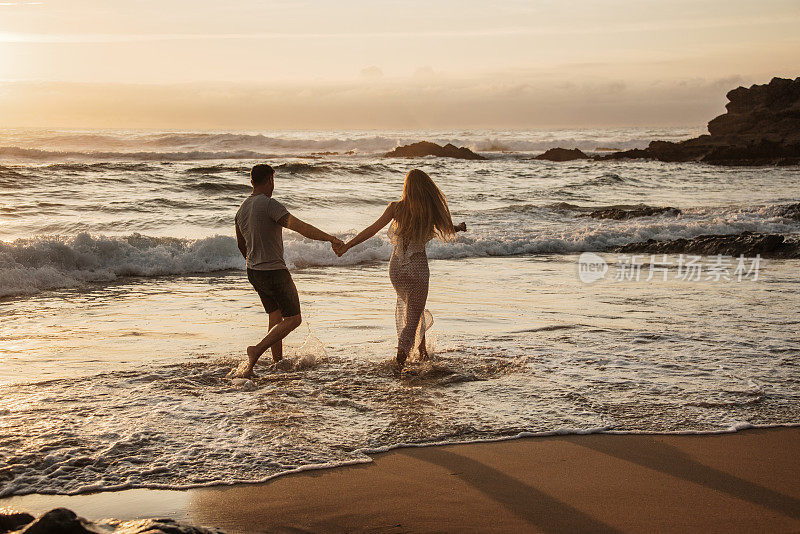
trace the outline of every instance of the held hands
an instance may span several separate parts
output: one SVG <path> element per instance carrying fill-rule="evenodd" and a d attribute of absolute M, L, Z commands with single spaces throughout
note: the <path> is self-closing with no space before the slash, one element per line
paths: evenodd
<path fill-rule="evenodd" d="M 340 257 L 349 250 L 350 247 L 345 243 L 344 243 L 340 241 L 337 243 L 332 243 L 332 246 L 333 250 L 338 257 Z"/>
<path fill-rule="evenodd" d="M 454 228 L 456 232 L 463 232 L 467 231 L 467 227 L 465 222 L 461 222 L 461 223 L 455 226 Z"/>
<path fill-rule="evenodd" d="M 331 245 L 334 252 L 339 258 L 347 251 L 349 247 L 341 240 L 335 237 L 335 240 L 331 241 Z"/>

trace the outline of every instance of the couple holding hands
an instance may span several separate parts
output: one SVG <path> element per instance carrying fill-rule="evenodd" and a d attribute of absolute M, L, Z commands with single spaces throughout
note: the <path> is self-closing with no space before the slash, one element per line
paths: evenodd
<path fill-rule="evenodd" d="M 298 293 L 284 260 L 282 229 L 288 228 L 310 239 L 330 242 L 337 257 L 366 240 L 391 223 L 390 234 L 394 247 L 389 266 L 389 276 L 397 294 L 396 318 L 398 335 L 396 362 L 401 369 L 411 353 L 416 350 L 422 359 L 426 358 L 425 337 L 426 326 L 425 309 L 429 284 L 429 271 L 425 245 L 435 237 L 447 241 L 454 240 L 456 232 L 466 230 L 466 223 L 454 226 L 445 196 L 426 173 L 415 168 L 406 175 L 401 198 L 389 204 L 380 218 L 346 243 L 291 215 L 283 205 L 272 197 L 275 184 L 273 167 L 259 163 L 251 169 L 252 194 L 242 203 L 235 217 L 237 245 L 245 259 L 248 279 L 258 294 L 269 317 L 269 331 L 260 342 L 246 348 L 248 359 L 234 372 L 236 378 L 252 378 L 254 365 L 265 351 L 271 350 L 274 362 L 282 360 L 282 339 L 302 323 Z"/>

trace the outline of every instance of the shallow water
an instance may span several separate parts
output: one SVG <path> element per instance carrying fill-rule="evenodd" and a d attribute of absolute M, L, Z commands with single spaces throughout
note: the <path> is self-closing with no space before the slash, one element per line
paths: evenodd
<path fill-rule="evenodd" d="M 673 266 L 666 280 L 580 282 L 577 271 L 578 253 L 651 238 L 664 239 L 750 230 L 796 235 L 800 222 L 786 215 L 785 205 L 800 201 L 800 171 L 796 168 L 725 168 L 651 162 L 535 162 L 528 152 L 486 152 L 489 162 L 384 160 L 366 148 L 398 141 L 391 133 L 367 136 L 294 133 L 262 139 L 198 136 L 173 137 L 105 131 L 100 141 L 73 133 L 16 132 L 0 135 L 1 145 L 37 143 L 47 154 L 3 151 L 0 226 L 0 451 L 0 496 L 38 492 L 79 492 L 134 487 L 175 487 L 258 480 L 309 466 L 369 461 L 364 452 L 403 444 L 484 439 L 560 431 L 711 432 L 746 426 L 800 423 L 800 318 L 799 260 L 763 260 L 757 281 L 681 281 Z M 246 171 L 254 160 L 230 156 L 256 142 L 278 154 L 277 195 L 297 216 L 343 236 L 370 223 L 400 191 L 403 173 L 414 165 L 427 169 L 448 195 L 456 220 L 466 220 L 470 229 L 455 245 L 430 244 L 433 363 L 415 364 L 400 377 L 388 362 L 395 350 L 394 295 L 388 276 L 389 241 L 382 233 L 339 260 L 324 246 L 286 234 L 286 255 L 301 295 L 305 324 L 287 339 L 287 364 L 259 367 L 256 381 L 229 381 L 223 377 L 243 357 L 242 348 L 263 336 L 267 318 L 246 280 L 232 235 L 232 215 L 246 192 Z M 581 207 L 640 203 L 681 208 L 684 214 L 611 221 L 583 217 Z M 652 131 L 571 131 L 582 139 L 640 143 Z M 491 132 L 405 135 L 411 139 L 459 140 L 480 149 Z M 506 144 L 536 152 L 529 133 L 501 132 Z M 198 160 L 197 151 L 219 151 L 225 142 L 228 159 Z M 359 149 L 359 153 L 311 158 L 311 151 Z M 73 153 L 54 157 L 54 146 Z M 613 267 L 617 255 L 602 254 Z"/>

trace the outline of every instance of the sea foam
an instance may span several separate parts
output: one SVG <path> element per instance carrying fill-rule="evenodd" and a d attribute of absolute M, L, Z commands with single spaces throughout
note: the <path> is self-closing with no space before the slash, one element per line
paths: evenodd
<path fill-rule="evenodd" d="M 108 236 L 83 233 L 74 236 L 47 236 L 0 243 L 0 297 L 34 294 L 46 290 L 74 287 L 93 282 L 111 282 L 128 277 L 153 277 L 215 272 L 244 268 L 244 261 L 232 236 L 219 235 L 195 240 L 169 237 L 152 237 L 136 233 L 128 236 Z M 664 241 L 710 234 L 736 234 L 746 231 L 785 234 L 797 233 L 798 223 L 785 217 L 785 206 L 762 206 L 747 210 L 735 207 L 723 209 L 699 208 L 685 211 L 681 217 L 659 216 L 621 221 L 581 220 L 576 227 L 560 228 L 515 229 L 502 226 L 472 229 L 450 244 L 432 240 L 427 247 L 429 259 L 453 259 L 545 254 L 578 254 L 584 252 L 603 252 L 612 247 L 652 239 Z M 291 269 L 333 266 L 349 266 L 390 260 L 393 246 L 384 233 L 372 238 L 340 258 L 335 256 L 327 242 L 311 241 L 288 231 L 284 240 L 286 264 Z M 553 208 L 534 207 L 541 211 Z"/>
<path fill-rule="evenodd" d="M 49 236 L 20 240 L 9 243 L 0 242 L 0 296 L 31 294 L 50 289 L 73 287 L 89 282 L 110 282 L 122 277 L 141 276 L 159 276 L 210 272 L 242 268 L 244 263 L 232 237 L 217 236 L 196 240 L 151 237 L 135 234 L 124 237 L 93 236 L 84 233 L 73 237 Z"/>

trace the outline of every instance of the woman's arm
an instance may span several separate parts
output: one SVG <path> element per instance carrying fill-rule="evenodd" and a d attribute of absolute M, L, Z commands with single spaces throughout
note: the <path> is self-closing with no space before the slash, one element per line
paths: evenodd
<path fill-rule="evenodd" d="M 340 248 L 337 254 L 341 256 L 351 248 L 363 242 L 372 237 L 389 223 L 394 218 L 396 202 L 392 202 L 388 206 L 380 218 L 353 238 Z"/>

